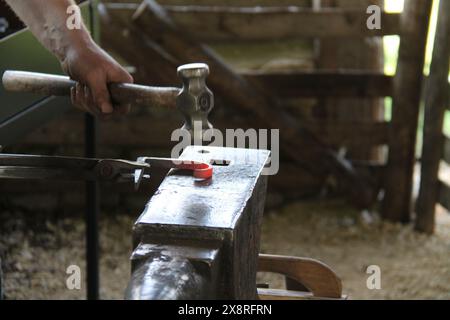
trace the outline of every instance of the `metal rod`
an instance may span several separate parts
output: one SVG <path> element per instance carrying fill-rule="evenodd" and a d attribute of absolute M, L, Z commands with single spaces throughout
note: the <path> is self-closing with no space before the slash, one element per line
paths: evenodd
<path fill-rule="evenodd" d="M 97 181 L 86 181 L 86 213 L 85 217 L 86 229 L 86 263 L 87 285 L 87 300 L 95 300 L 99 299 L 99 251 L 98 228 L 98 224 L 99 204 L 100 194 Z M 86 113 L 85 120 L 85 156 L 89 158 L 96 158 L 97 132 L 97 120 L 92 116 Z"/>

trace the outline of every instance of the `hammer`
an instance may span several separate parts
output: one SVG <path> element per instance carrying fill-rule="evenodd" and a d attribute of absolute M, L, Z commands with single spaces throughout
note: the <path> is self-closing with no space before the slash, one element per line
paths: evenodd
<path fill-rule="evenodd" d="M 212 109 L 214 104 L 214 98 L 212 93 L 206 86 L 206 78 L 209 74 L 209 66 L 203 63 L 193 63 L 179 66 L 177 72 L 182 81 L 182 88 L 146 86 L 133 84 L 117 83 L 110 83 L 108 86 L 113 103 L 120 104 L 132 104 L 151 107 L 178 108 L 185 118 L 185 122 L 182 128 L 188 130 L 192 136 L 195 125 L 201 126 L 202 131 L 213 127 L 208 120 L 208 115 Z M 75 86 L 76 82 L 65 76 L 21 71 L 5 71 L 2 80 L 4 88 L 9 91 L 34 93 L 47 95 L 62 96 L 70 96 L 70 89 Z"/>

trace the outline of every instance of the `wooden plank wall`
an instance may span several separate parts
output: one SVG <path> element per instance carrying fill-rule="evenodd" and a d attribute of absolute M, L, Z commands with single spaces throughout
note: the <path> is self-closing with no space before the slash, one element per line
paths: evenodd
<path fill-rule="evenodd" d="M 221 0 L 218 8 L 218 0 L 199 0 L 194 2 L 189 0 L 161 0 L 175 22 L 218 51 L 245 77 L 251 82 L 265 90 L 272 90 L 277 97 L 285 101 L 284 108 L 302 119 L 308 128 L 319 134 L 324 142 L 336 148 L 343 146 L 351 150 L 352 157 L 361 160 L 378 160 L 370 150 L 388 143 L 388 123 L 383 120 L 379 98 L 393 95 L 393 78 L 383 75 L 380 67 L 381 49 L 379 41 L 368 42 L 366 36 L 375 37 L 399 33 L 399 14 L 383 14 L 383 28 L 379 31 L 370 31 L 365 27 L 366 17 L 358 0 L 346 5 L 346 1 L 338 1 L 337 7 L 313 11 L 311 0 Z M 116 119 L 101 124 L 100 150 L 101 156 L 110 157 L 132 158 L 139 155 L 166 155 L 174 143 L 170 141 L 170 132 L 182 124 L 181 116 L 172 113 L 135 108 L 126 119 Z M 69 115 L 55 121 L 31 134 L 23 143 L 12 150 L 27 153 L 38 153 L 80 155 L 83 139 L 82 118 L 79 113 L 73 112 Z M 309 173 L 288 162 L 282 164 L 280 174 L 270 179 L 272 191 L 283 197 L 294 198 L 317 193 L 324 185 Z M 294 43 L 302 62 L 292 68 L 292 59 L 285 67 L 279 60 L 275 66 L 265 62 L 265 55 L 259 65 L 240 63 L 233 53 L 241 47 L 258 54 L 279 42 Z M 219 128 L 232 127 L 247 127 L 239 118 L 227 111 L 226 106 L 219 100 L 211 118 L 214 125 Z M 138 1 L 128 0 L 110 1 L 125 18 L 133 13 Z M 316 97 L 325 97 L 329 117 L 311 117 L 315 113 L 321 113 Z M 314 44 L 319 38 L 323 46 L 318 64 L 314 59 Z M 145 56 L 134 61 L 127 61 L 118 56 L 124 64 L 146 63 Z M 143 82 L 148 80 L 150 75 L 140 75 L 137 69 L 136 79 Z M 338 51 L 337 57 L 325 57 L 325 52 Z M 176 79 L 175 69 L 168 79 Z M 367 55 L 367 48 L 375 48 L 373 52 Z M 270 6 L 263 8 L 248 8 L 252 6 Z M 330 37 L 340 37 L 333 43 Z M 349 50 L 358 54 L 348 56 Z M 243 13 L 238 7 L 247 7 Z M 103 31 L 108 31 L 108 25 L 104 25 Z M 316 66 L 324 69 L 317 73 Z M 298 46 L 298 39 L 304 39 Z M 379 168 L 382 162 L 372 168 Z M 265 42 L 271 45 L 265 48 Z"/>
<path fill-rule="evenodd" d="M 399 14 L 383 14 L 383 28 L 379 31 L 369 31 L 365 25 L 366 21 L 365 7 L 355 2 L 342 8 L 323 8 L 319 10 L 311 7 L 312 3 L 308 1 L 291 1 L 287 3 L 293 7 L 282 7 L 279 2 L 262 1 L 262 4 L 271 4 L 271 7 L 241 8 L 255 3 L 251 1 L 232 2 L 233 7 L 217 6 L 217 1 L 202 1 L 193 5 L 188 1 L 160 1 L 175 22 L 214 49 L 236 68 L 239 73 L 258 86 L 275 93 L 278 98 L 285 101 L 284 106 L 288 111 L 297 115 L 320 136 L 326 144 L 339 148 L 343 146 L 353 150 L 352 158 L 359 160 L 380 160 L 370 152 L 373 148 L 387 143 L 387 131 L 388 123 L 383 120 L 380 98 L 392 95 L 392 77 L 382 75 L 382 47 L 378 36 L 398 33 Z M 276 39 L 278 43 L 300 38 L 309 41 L 309 47 L 311 51 L 314 39 L 320 38 L 322 42 L 331 41 L 330 37 L 338 37 L 340 41 L 347 41 L 341 47 L 341 55 L 333 59 L 346 61 L 340 66 L 329 64 L 318 65 L 314 63 L 298 66 L 293 65 L 256 68 L 229 59 L 227 51 L 223 50 L 223 46 L 234 47 L 236 51 L 243 45 L 269 43 Z M 340 121 L 335 117 L 313 117 L 314 121 L 307 120 L 320 109 L 315 99 L 319 96 L 329 98 L 331 114 L 361 115 L 360 117 L 352 116 L 340 116 Z M 126 21 L 136 8 L 135 4 L 124 5 L 120 3 L 107 6 Z M 360 49 L 350 57 L 345 58 L 345 47 L 350 43 L 360 43 Z M 213 124 L 221 123 L 220 115 L 230 116 L 218 105 L 213 116 Z M 356 150 L 366 149 L 364 156 L 356 156 Z M 367 55 L 356 64 L 355 56 Z M 226 118 L 226 124 L 234 126 L 238 124 Z M 122 50 L 119 40 L 119 47 L 110 47 L 112 51 Z M 375 49 L 371 54 L 363 53 L 368 48 Z M 242 59 L 258 59 L 244 54 Z M 366 36 L 373 40 L 369 46 Z M 333 51 L 322 50 L 322 52 L 338 52 L 337 48 Z M 353 108 L 349 108 L 350 100 L 353 104 Z M 315 59 L 312 51 L 310 60 Z M 368 100 L 362 100 L 367 97 L 373 98 Z"/>
<path fill-rule="evenodd" d="M 335 70 L 361 70 L 368 73 L 379 74 L 383 74 L 384 70 L 384 57 L 382 37 L 371 37 L 369 38 L 345 38 L 321 39 L 318 44 L 319 48 L 319 55 L 317 61 L 317 67 L 320 69 Z M 328 120 L 332 120 L 336 123 L 348 121 L 384 121 L 384 101 L 378 97 L 367 95 L 362 98 L 352 97 L 346 98 L 336 97 L 320 99 L 318 107 L 320 113 Z M 321 8 L 340 8 L 344 10 L 353 10 L 358 9 L 363 12 L 369 5 L 374 4 L 379 5 L 382 9 L 383 5 L 383 0 L 374 1 L 372 0 L 348 0 L 344 1 L 328 0 L 317 0 L 318 4 Z M 370 144 L 366 146 L 350 147 L 348 151 L 347 156 L 352 159 L 363 160 L 373 160 L 384 161 L 379 149 Z M 392 31 L 392 33 L 398 32 L 398 24 Z M 386 27 L 384 19 L 382 28 Z M 369 30 L 362 26 L 361 30 Z"/>

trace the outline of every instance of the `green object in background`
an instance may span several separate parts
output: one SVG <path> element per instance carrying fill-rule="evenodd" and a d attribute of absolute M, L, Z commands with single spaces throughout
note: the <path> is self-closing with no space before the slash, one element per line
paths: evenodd
<path fill-rule="evenodd" d="M 444 119 L 444 129 L 443 127 L 444 134 L 450 137 L 450 111 L 446 111 Z"/>
<path fill-rule="evenodd" d="M 50 54 L 37 40 L 27 28 L 1 40 L 0 45 L 0 73 L 3 74 L 5 70 L 23 70 L 50 73 L 61 74 L 62 70 L 57 59 Z M 0 119 L 4 120 L 24 110 L 32 104 L 44 97 L 26 93 L 6 92 L 2 85 L 0 88 L 0 101 L 1 105 L 0 112 Z"/>

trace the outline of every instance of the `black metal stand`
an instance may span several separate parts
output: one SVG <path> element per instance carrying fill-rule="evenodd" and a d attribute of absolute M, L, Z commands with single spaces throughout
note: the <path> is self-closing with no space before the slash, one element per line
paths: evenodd
<path fill-rule="evenodd" d="M 86 194 L 86 214 L 85 218 L 86 228 L 86 258 L 87 290 L 87 300 L 95 300 L 99 299 L 99 250 L 98 227 L 99 202 L 100 194 L 97 182 L 92 181 L 88 181 L 85 188 Z M 85 119 L 85 157 L 92 158 L 96 157 L 97 133 L 97 122 L 95 118 L 89 114 L 86 114 Z"/>

